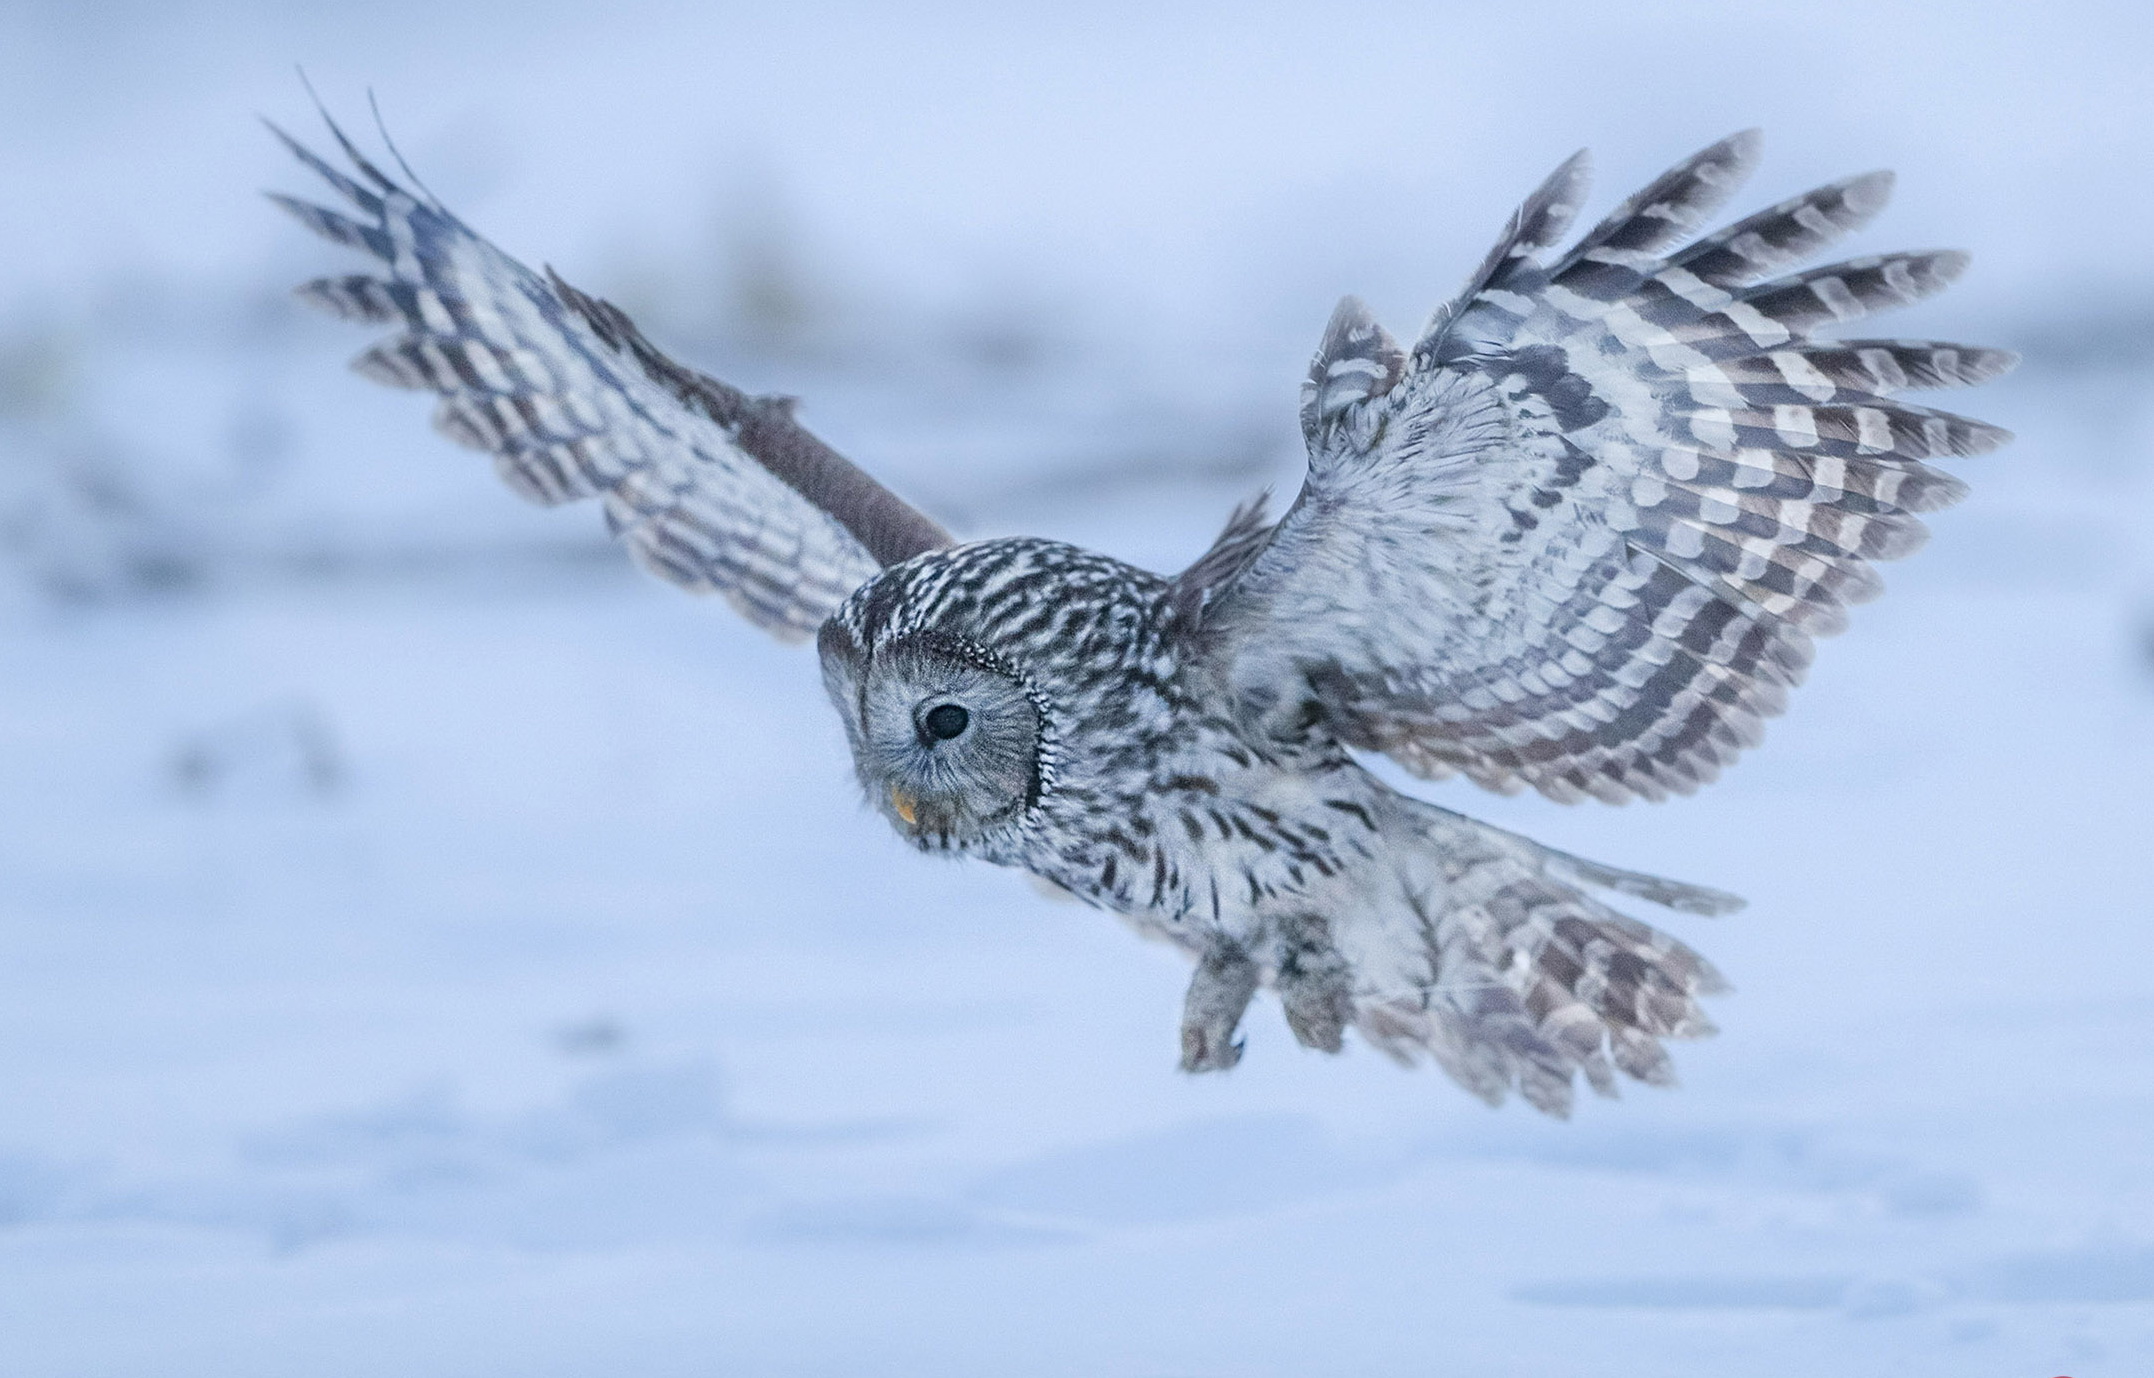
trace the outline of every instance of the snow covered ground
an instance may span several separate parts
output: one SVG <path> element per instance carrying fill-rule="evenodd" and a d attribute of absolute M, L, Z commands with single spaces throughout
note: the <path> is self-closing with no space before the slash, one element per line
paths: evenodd
<path fill-rule="evenodd" d="M 2134 8 L 2060 5 L 1980 23 L 1953 6 L 1685 7 L 1209 12 L 647 8 L 607 22 L 574 7 L 13 7 L 0 21 L 0 639 L 0 1376 L 1086 1375 L 2134 1375 L 2154 1371 L 2154 818 L 2154 287 L 2150 21 Z M 428 181 L 505 245 L 647 313 L 655 334 L 750 385 L 804 393 L 811 423 L 972 534 L 1040 529 L 1164 569 L 1190 557 L 1247 489 L 1292 477 L 1292 385 L 1333 296 L 1358 289 L 1406 327 L 1464 276 L 1513 199 L 1578 141 L 1603 154 L 1602 201 L 1728 128 L 1768 125 L 1769 164 L 1745 206 L 1880 161 L 1902 169 L 1902 201 L 1856 247 L 1967 244 L 1978 268 L 1954 295 L 1888 326 L 2026 349 L 2022 374 L 1952 403 L 2021 432 L 2013 448 L 1960 466 L 1976 489 L 1821 663 L 1768 744 L 1710 792 L 1663 808 L 1577 809 L 1418 785 L 1436 798 L 1590 856 L 1735 889 L 1753 900 L 1737 918 L 1670 922 L 1734 978 L 1718 1039 L 1677 1049 L 1684 1086 L 1585 1104 L 1570 1124 L 1478 1104 L 1435 1074 L 1301 1050 L 1261 1005 L 1234 1074 L 1194 1081 L 1172 1071 L 1182 963 L 1011 873 L 922 861 L 862 811 L 810 656 L 631 572 L 597 543 L 595 514 L 523 510 L 473 457 L 427 435 L 422 406 L 339 370 L 364 337 L 285 308 L 282 286 L 343 262 L 261 208 L 253 189 L 305 185 L 245 117 L 308 121 L 294 58 L 352 115 L 371 81 Z"/>

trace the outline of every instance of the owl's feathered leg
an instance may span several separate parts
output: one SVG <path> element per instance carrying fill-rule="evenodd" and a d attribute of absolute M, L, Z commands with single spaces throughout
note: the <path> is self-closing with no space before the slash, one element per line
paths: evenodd
<path fill-rule="evenodd" d="M 1243 1044 L 1235 1038 L 1236 1028 L 1259 986 L 1259 967 L 1240 943 L 1224 935 L 1214 935 L 1198 962 L 1187 993 L 1181 1032 L 1181 1069 L 1186 1072 L 1223 1071 L 1239 1063 Z"/>

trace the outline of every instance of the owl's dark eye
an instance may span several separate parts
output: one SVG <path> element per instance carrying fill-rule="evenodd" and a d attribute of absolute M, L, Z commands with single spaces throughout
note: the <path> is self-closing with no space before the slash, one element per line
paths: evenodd
<path fill-rule="evenodd" d="M 923 716 L 922 724 L 928 734 L 937 740 L 948 741 L 960 736 L 968 727 L 970 718 L 969 712 L 959 704 L 945 703 L 932 709 Z"/>

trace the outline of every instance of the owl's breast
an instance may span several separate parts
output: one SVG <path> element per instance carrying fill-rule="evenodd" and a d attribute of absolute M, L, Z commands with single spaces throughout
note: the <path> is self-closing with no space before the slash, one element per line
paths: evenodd
<path fill-rule="evenodd" d="M 1026 865 L 1093 903 L 1128 916 L 1179 941 L 1195 942 L 1212 933 L 1246 934 L 1282 908 L 1325 901 L 1369 870 L 1381 851 L 1371 790 L 1382 788 L 1348 759 L 1313 762 L 1279 759 L 1250 744 L 1231 720 L 1182 706 L 1158 732 L 1130 732 L 1126 747 L 1106 746 L 1089 760 L 1071 752 Z"/>

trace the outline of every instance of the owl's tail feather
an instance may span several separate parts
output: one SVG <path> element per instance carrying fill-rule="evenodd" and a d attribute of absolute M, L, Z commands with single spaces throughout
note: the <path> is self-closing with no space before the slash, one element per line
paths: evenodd
<path fill-rule="evenodd" d="M 1722 916 L 1739 911 L 1747 902 L 1741 897 L 1728 892 L 1648 874 L 1621 869 L 1518 838 L 1539 853 L 1545 872 L 1578 886 L 1600 888 L 1646 900 L 1680 912 L 1710 917 Z"/>
<path fill-rule="evenodd" d="M 1590 883 L 1697 913 L 1723 913 L 1741 902 L 1719 892 L 1601 866 L 1445 811 L 1432 810 L 1424 825 L 1441 858 L 1444 881 L 1423 891 L 1419 918 L 1424 948 L 1411 986 L 1364 980 L 1356 995 L 1355 1026 L 1368 1041 L 1406 1063 L 1428 1055 L 1465 1088 L 1496 1105 L 1514 1088 L 1534 1107 L 1560 1118 L 1569 1114 L 1577 1074 L 1601 1095 L 1616 1095 L 1619 1072 L 1651 1085 L 1672 1085 L 1675 1071 L 1660 1040 L 1708 1036 L 1716 1030 L 1698 1002 L 1728 989 L 1726 981 L 1693 949 L 1664 933 L 1612 910 L 1579 888 Z"/>

